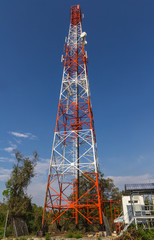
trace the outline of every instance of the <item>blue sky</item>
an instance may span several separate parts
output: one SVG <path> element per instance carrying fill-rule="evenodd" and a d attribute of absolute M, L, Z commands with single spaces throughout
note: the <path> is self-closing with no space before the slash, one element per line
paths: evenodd
<path fill-rule="evenodd" d="M 4 188 L 14 161 L 13 149 L 19 149 L 23 154 L 31 156 L 34 149 L 38 151 L 40 158 L 36 171 L 37 175 L 33 181 L 28 191 L 33 196 L 33 201 L 39 204 L 43 204 L 55 123 L 63 68 L 60 63 L 65 37 L 68 33 L 71 5 L 80 4 L 84 15 L 83 24 L 83 30 L 87 32 L 87 48 L 89 59 L 88 70 L 92 100 L 100 166 L 106 177 L 110 175 L 121 188 L 124 183 L 154 181 L 154 105 L 154 19 L 153 15 L 154 9 L 154 0 L 94 0 L 58 0 L 54 1 L 48 0 L 0 0 L 0 6 L 0 114 L 0 193 Z"/>

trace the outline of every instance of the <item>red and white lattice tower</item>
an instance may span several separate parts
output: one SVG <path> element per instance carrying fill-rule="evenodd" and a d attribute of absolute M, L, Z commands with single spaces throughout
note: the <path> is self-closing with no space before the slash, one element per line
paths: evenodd
<path fill-rule="evenodd" d="M 84 218 L 89 223 L 98 222 L 102 225 L 102 212 L 101 199 L 102 199 L 98 174 L 99 169 L 98 164 L 97 150 L 92 109 L 87 70 L 87 54 L 84 48 L 87 42 L 85 41 L 86 33 L 82 32 L 81 19 L 81 14 L 80 5 L 71 7 L 71 18 L 68 37 L 64 46 L 64 57 L 62 54 L 62 62 L 64 67 L 57 116 L 50 165 L 42 222 L 43 226 L 49 220 L 51 224 L 56 221 L 59 225 L 62 219 L 72 218 L 77 226 L 80 222 L 79 219 Z"/>

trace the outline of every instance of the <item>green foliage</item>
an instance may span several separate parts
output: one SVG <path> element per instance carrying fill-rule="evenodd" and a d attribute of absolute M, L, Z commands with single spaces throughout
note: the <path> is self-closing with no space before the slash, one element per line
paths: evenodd
<path fill-rule="evenodd" d="M 42 218 L 43 208 L 31 203 L 31 198 L 27 194 L 27 188 L 35 174 L 34 175 L 34 170 L 38 156 L 36 152 L 35 152 L 32 160 L 28 157 L 24 157 L 19 151 L 15 155 L 17 160 L 13 167 L 10 179 L 6 182 L 6 190 L 2 191 L 6 201 L 5 203 L 4 210 L 0 212 L 0 226 L 4 226 L 5 222 L 6 214 L 8 208 L 11 216 L 23 217 L 26 221 L 30 233 L 38 231 L 40 229 Z M 118 188 L 116 188 L 114 184 L 112 179 L 104 179 L 104 175 L 101 173 L 101 180 L 103 188 L 102 187 L 103 192 L 103 196 L 104 200 L 109 200 L 110 198 L 113 200 L 118 200 L 121 198 L 121 194 Z M 61 224 L 59 229 L 67 230 L 73 231 L 68 233 L 68 238 L 72 238 L 73 236 L 76 238 L 82 238 L 82 234 L 78 233 L 74 236 L 72 232 L 75 230 L 76 226 L 70 217 L 72 214 L 70 210 L 68 210 L 61 220 L 60 224 Z M 80 177 L 80 195 L 82 195 L 89 190 L 88 189 L 92 188 L 91 193 L 91 197 L 95 196 L 97 189 L 92 187 L 94 182 L 90 181 L 85 181 L 84 177 Z M 86 231 L 91 230 L 98 231 L 100 226 L 96 224 L 92 226 L 88 224 L 86 219 L 80 217 L 80 223 L 82 227 L 82 231 Z M 110 218 L 110 207 L 109 205 L 105 207 L 105 212 L 106 216 Z M 48 233 L 46 236 L 46 240 L 50 240 L 50 236 Z M 82 201 L 87 201 L 86 196 L 82 197 Z M 93 211 L 93 215 L 97 215 L 97 209 Z M 84 209 L 80 212 L 84 214 Z M 70 200 L 72 197 L 70 195 Z M 1 204 L 0 209 L 1 210 Z"/>
<path fill-rule="evenodd" d="M 77 239 L 82 238 L 82 234 L 78 233 L 74 234 L 72 232 L 68 232 L 67 237 L 68 238 L 76 238 Z"/>
<path fill-rule="evenodd" d="M 3 238 L 4 232 L 4 227 L 0 227 L 0 239 Z"/>
<path fill-rule="evenodd" d="M 36 204 L 32 204 L 31 212 L 26 215 L 27 225 L 28 223 L 28 228 L 30 232 L 37 232 L 41 225 L 42 219 L 43 209 L 42 207 L 38 207 Z"/>
<path fill-rule="evenodd" d="M 6 233 L 6 237 L 8 237 L 12 236 L 14 232 L 13 227 L 12 225 L 8 225 Z"/>
<path fill-rule="evenodd" d="M 68 232 L 67 237 L 69 238 L 73 238 L 73 233 L 72 232 Z"/>
<path fill-rule="evenodd" d="M 139 236 L 140 237 L 145 240 L 150 240 L 154 239 L 154 229 L 144 229 L 140 227 L 139 227 L 137 231 L 137 232 Z"/>
<path fill-rule="evenodd" d="M 26 240 L 28 239 L 24 237 L 20 237 L 20 240 Z"/>
<path fill-rule="evenodd" d="M 38 156 L 36 152 L 34 152 L 32 161 L 29 157 L 24 157 L 20 152 L 16 152 L 15 154 L 17 162 L 13 165 L 13 168 L 10 179 L 6 182 L 6 190 L 3 191 L 3 195 L 6 201 L 7 201 L 7 205 L 11 215 L 16 216 L 23 216 L 28 213 L 27 212 L 31 210 L 31 200 L 28 196 L 26 192 L 27 188 L 35 174 L 34 173 L 34 168 L 36 165 L 36 163 Z"/>
<path fill-rule="evenodd" d="M 51 236 L 48 232 L 45 236 L 45 240 L 50 240 Z"/>
<path fill-rule="evenodd" d="M 154 229 L 143 229 L 142 227 L 138 227 L 138 230 L 135 229 L 134 226 L 130 228 L 129 227 L 128 231 L 123 234 L 124 235 L 117 239 L 120 240 L 153 240 L 154 238 Z"/>
<path fill-rule="evenodd" d="M 7 210 L 7 205 L 4 203 L 0 203 L 0 228 L 1 226 L 4 227 L 6 218 Z"/>
<path fill-rule="evenodd" d="M 75 238 L 77 239 L 82 238 L 82 234 L 78 233 L 74 235 L 74 239 Z"/>
<path fill-rule="evenodd" d="M 35 151 L 33 154 L 33 158 L 31 159 L 28 157 L 24 157 L 20 152 L 16 152 L 15 154 L 16 158 L 16 162 L 13 166 L 13 167 L 10 178 L 6 183 L 6 190 L 3 191 L 3 195 L 5 199 L 5 203 L 1 204 L 0 202 L 0 226 L 4 227 L 5 223 L 6 215 L 7 210 L 9 210 L 9 220 L 13 217 L 20 217 L 27 221 L 26 222 L 28 226 L 29 232 L 35 232 L 39 229 L 40 229 L 42 214 L 42 207 L 36 207 L 38 206 L 32 204 L 31 202 L 31 198 L 27 195 L 27 188 L 29 185 L 32 179 L 35 175 L 34 170 L 38 157 L 38 155 Z M 9 236 L 13 234 L 13 230 L 11 226 L 11 219 L 8 225 L 6 235 Z"/>
<path fill-rule="evenodd" d="M 104 176 L 103 172 L 102 174 L 101 172 L 101 180 L 103 195 L 104 200 L 109 200 L 111 199 L 116 201 L 121 200 L 121 196 L 122 194 L 119 190 L 119 188 L 115 186 L 113 180 L 110 178 L 105 179 Z"/>

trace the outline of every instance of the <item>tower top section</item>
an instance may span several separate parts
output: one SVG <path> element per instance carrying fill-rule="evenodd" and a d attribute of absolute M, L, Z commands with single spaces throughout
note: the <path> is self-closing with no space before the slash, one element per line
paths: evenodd
<path fill-rule="evenodd" d="M 81 12 L 80 5 L 75 5 L 71 7 L 71 24 L 74 25 L 78 25 L 76 24 L 81 23 Z"/>

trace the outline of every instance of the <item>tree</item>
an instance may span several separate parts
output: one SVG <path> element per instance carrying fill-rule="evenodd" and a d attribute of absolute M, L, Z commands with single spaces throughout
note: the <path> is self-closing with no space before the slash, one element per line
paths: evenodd
<path fill-rule="evenodd" d="M 114 181 L 110 178 L 104 178 L 104 174 L 102 172 L 101 175 L 101 180 L 103 195 L 103 199 L 106 200 L 111 200 L 109 199 L 116 201 L 122 200 L 121 199 L 122 194 L 119 189 L 119 188 L 115 186 Z"/>
<path fill-rule="evenodd" d="M 27 215 L 31 208 L 31 199 L 27 194 L 27 188 L 30 183 L 32 178 L 35 176 L 34 169 L 35 168 L 38 157 L 37 151 L 33 153 L 33 160 L 28 157 L 24 157 L 20 152 L 16 152 L 15 154 L 16 160 L 17 162 L 13 165 L 13 169 L 10 178 L 6 183 L 6 190 L 3 191 L 3 196 L 5 197 L 9 211 L 12 216 L 22 216 Z"/>
<path fill-rule="evenodd" d="M 7 205 L 4 203 L 0 203 L 0 239 L 3 238 L 4 233 L 4 229 L 6 217 L 7 211 Z"/>

